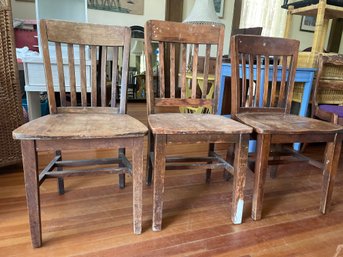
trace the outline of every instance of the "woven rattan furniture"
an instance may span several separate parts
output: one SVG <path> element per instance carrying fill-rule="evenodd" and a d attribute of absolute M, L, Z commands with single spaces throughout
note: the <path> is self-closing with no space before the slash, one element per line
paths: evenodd
<path fill-rule="evenodd" d="M 11 0 L 0 0 L 0 130 L 0 167 L 17 163 L 21 160 L 20 146 L 19 142 L 12 139 L 12 131 L 22 124 L 23 117 L 22 114 L 22 109 L 20 99 L 21 94 L 18 81 L 18 73 L 16 61 L 13 26 L 12 25 Z"/>

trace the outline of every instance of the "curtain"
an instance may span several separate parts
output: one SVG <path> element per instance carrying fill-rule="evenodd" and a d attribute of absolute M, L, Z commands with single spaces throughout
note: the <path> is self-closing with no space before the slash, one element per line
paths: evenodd
<path fill-rule="evenodd" d="M 243 0 L 242 3 L 241 15 L 240 24 L 240 28 L 259 27 L 263 27 L 262 35 L 266 36 L 283 37 L 286 21 L 287 11 L 281 8 L 282 3 L 283 5 L 283 0 Z"/>

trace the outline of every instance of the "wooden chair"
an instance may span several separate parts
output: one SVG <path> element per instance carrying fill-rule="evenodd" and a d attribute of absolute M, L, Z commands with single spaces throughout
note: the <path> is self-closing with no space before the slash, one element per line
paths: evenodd
<path fill-rule="evenodd" d="M 21 140 L 24 174 L 32 243 L 34 247 L 40 247 L 42 243 L 39 192 L 39 187 L 46 178 L 58 178 L 60 195 L 64 193 L 63 177 L 97 173 L 132 174 L 133 178 L 133 212 L 134 234 L 141 234 L 142 202 L 143 152 L 143 139 L 147 132 L 147 128 L 143 124 L 126 114 L 126 101 L 128 64 L 130 45 L 130 29 L 125 27 L 88 24 L 48 20 L 40 20 L 40 31 L 49 102 L 50 114 L 32 121 L 20 127 L 13 132 L 14 138 Z M 119 158 L 109 158 L 93 160 L 62 160 L 63 151 L 70 150 L 107 149 L 119 149 Z M 111 52 L 113 60 L 113 77 L 110 107 L 106 101 L 106 61 Z M 38 174 L 38 153 L 43 151 L 54 151 L 56 154 L 52 161 Z M 118 58 L 122 60 L 122 68 L 121 81 L 116 81 Z M 101 71 L 97 74 L 97 52 L 102 46 Z M 125 155 L 125 148 L 132 148 L 132 165 Z M 116 104 L 116 87 L 119 82 L 121 86 L 120 101 Z M 55 91 L 59 87 L 61 106 L 56 106 Z M 81 103 L 77 103 L 76 94 L 77 90 L 81 90 Z M 71 101 L 68 105 L 66 99 L 66 93 L 70 89 Z M 91 102 L 87 102 L 87 91 L 91 91 Z M 52 71 L 55 67 L 59 76 L 53 77 Z M 97 83 L 97 75 L 100 76 L 101 84 L 99 89 Z M 80 79 L 76 77 L 75 72 L 78 68 L 80 72 Z M 88 166 L 82 169 L 71 169 L 76 166 Z M 101 106 L 97 107 L 97 101 L 100 97 Z M 56 56 L 50 52 L 52 47 L 56 52 Z M 68 57 L 61 55 L 66 50 Z M 70 81 L 65 80 L 68 76 Z"/>
<path fill-rule="evenodd" d="M 335 67 L 342 70 L 343 68 L 343 55 L 325 56 L 321 54 L 319 57 L 318 66 L 318 70 L 312 96 L 312 117 L 331 122 L 335 124 L 343 125 L 343 82 L 342 78 L 333 79 L 331 77 L 330 80 L 326 79 L 324 73 L 325 69 L 329 67 Z M 342 98 L 340 105 L 320 104 L 319 93 L 323 90 L 334 90 L 334 94 L 341 94 Z"/>
<path fill-rule="evenodd" d="M 147 181 L 150 185 L 152 178 L 152 165 L 153 167 L 153 221 L 152 230 L 157 231 L 161 230 L 165 173 L 165 169 L 197 169 L 202 168 L 207 169 L 206 181 L 210 180 L 211 168 L 224 168 L 234 174 L 234 187 L 232 200 L 231 217 L 233 223 L 237 224 L 241 223 L 244 200 L 243 191 L 245 180 L 248 140 L 249 134 L 253 129 L 235 121 L 211 114 L 170 113 L 158 113 L 159 109 L 175 107 L 177 112 L 179 106 L 206 106 L 212 109 L 212 114 L 216 112 L 223 45 L 224 27 L 220 26 L 200 25 L 161 21 L 148 21 L 145 26 L 145 49 L 147 64 L 146 80 L 147 84 L 147 97 L 148 121 L 150 129 Z M 204 74 L 204 87 L 207 87 L 209 59 L 211 51 L 215 52 L 217 60 L 215 71 L 215 88 L 214 99 L 206 99 L 205 89 L 200 97 L 196 99 L 197 75 L 197 63 L 199 50 L 203 45 L 206 49 L 206 56 Z M 166 157 L 166 149 L 167 145 L 177 143 L 209 143 L 209 151 L 207 157 Z M 187 44 L 194 44 L 192 92 L 191 98 L 186 98 L 186 54 Z M 159 51 L 159 96 L 154 98 L 152 59 L 152 42 L 158 43 Z M 235 158 L 233 166 L 227 162 L 215 152 L 214 143 L 235 143 Z M 175 93 L 178 86 L 175 80 L 175 49 L 180 46 L 181 50 L 181 84 L 181 95 L 179 96 Z M 166 65 L 164 56 L 169 52 L 170 56 L 170 69 L 164 69 Z M 170 90 L 166 90 L 166 77 L 170 77 Z"/>
<path fill-rule="evenodd" d="M 282 150 L 282 145 L 297 142 L 326 142 L 326 147 L 324 165 L 311 159 L 310 163 L 318 167 L 323 167 L 323 177 L 320 210 L 324 215 L 329 205 L 340 155 L 343 127 L 313 119 L 290 114 L 291 103 L 296 69 L 299 41 L 295 40 L 246 35 L 238 35 L 231 38 L 232 82 L 232 114 L 235 119 L 254 128 L 253 138 L 257 138 L 255 170 L 255 180 L 253 192 L 252 217 L 255 221 L 261 218 L 265 178 L 272 144 L 276 144 L 274 150 Z M 287 164 L 291 159 L 279 159 L 278 152 L 271 153 L 273 157 L 269 164 Z M 302 160 L 310 160 L 305 156 L 301 156 Z M 294 151 L 288 149 L 287 154 Z M 256 68 L 254 74 L 253 64 Z"/>

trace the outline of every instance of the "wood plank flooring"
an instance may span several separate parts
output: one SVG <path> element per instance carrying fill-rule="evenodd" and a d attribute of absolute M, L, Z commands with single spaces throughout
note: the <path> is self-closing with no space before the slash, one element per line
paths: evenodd
<path fill-rule="evenodd" d="M 66 194 L 60 197 L 57 192 L 57 181 L 48 179 L 41 187 L 41 196 L 43 247 L 36 249 L 32 248 L 30 239 L 22 170 L 19 165 L 0 169 L 0 256 L 238 256 L 243 257 L 256 256 L 343 256 L 343 250 L 335 255 L 338 247 L 343 244 L 343 167 L 341 162 L 333 195 L 333 203 L 327 215 L 320 215 L 319 210 L 319 203 L 321 179 L 321 171 L 305 164 L 288 166 L 281 166 L 276 179 L 267 178 L 263 214 L 263 220 L 253 222 L 250 216 L 253 174 L 249 172 L 246 187 L 246 201 L 243 218 L 244 224 L 234 226 L 230 221 L 230 204 L 233 181 L 223 181 L 221 170 L 214 171 L 211 183 L 205 184 L 205 171 L 167 171 L 163 218 L 163 228 L 161 232 L 151 231 L 152 207 L 152 190 L 149 186 L 144 187 L 143 232 L 140 236 L 132 233 L 132 187 L 131 178 L 127 177 L 127 188 L 120 190 L 118 186 L 118 177 L 114 175 L 107 175 L 66 178 Z M 185 153 L 189 156 L 207 152 L 207 145 L 179 145 L 168 148 L 168 152 L 172 154 Z M 88 151 L 84 152 L 67 152 L 67 158 L 89 158 L 115 155 L 115 151 Z M 129 103 L 128 113 L 146 123 L 146 112 L 145 105 L 141 103 Z M 322 144 L 307 147 L 306 153 L 321 160 L 324 148 Z M 49 154 L 40 155 L 41 165 L 48 161 Z"/>

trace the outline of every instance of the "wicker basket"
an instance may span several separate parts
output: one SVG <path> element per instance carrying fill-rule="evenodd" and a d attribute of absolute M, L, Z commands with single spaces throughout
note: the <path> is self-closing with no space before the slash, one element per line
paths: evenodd
<path fill-rule="evenodd" d="M 11 4 L 11 0 L 0 0 L 0 70 L 0 126 L 1 130 L 0 137 L 0 167 L 13 164 L 21 161 L 20 142 L 12 140 L 12 131 L 23 123 L 23 118 L 21 102 L 21 94 L 18 81 L 18 72 L 15 51 L 14 34 L 12 22 Z"/>

